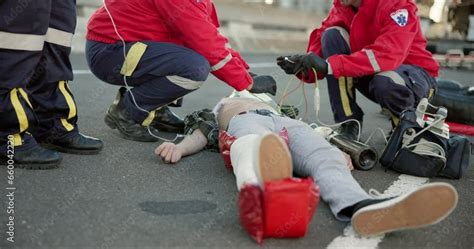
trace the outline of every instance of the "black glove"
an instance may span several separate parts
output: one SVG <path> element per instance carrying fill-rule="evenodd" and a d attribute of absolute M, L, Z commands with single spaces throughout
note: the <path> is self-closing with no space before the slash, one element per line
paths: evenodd
<path fill-rule="evenodd" d="M 314 68 L 320 75 L 326 76 L 328 72 L 328 63 L 322 58 L 313 53 L 311 53 L 304 55 L 297 55 L 282 57 L 277 57 L 277 64 L 288 74 L 295 74 L 301 71 L 305 76 L 311 75 L 309 74 Z"/>
<path fill-rule="evenodd" d="M 251 73 L 249 74 L 252 75 L 253 81 L 253 85 L 249 92 L 258 94 L 259 93 L 268 93 L 274 96 L 276 96 L 275 95 L 277 91 L 277 87 L 275 79 L 271 76 L 267 75 L 263 75 L 259 76 L 255 74 Z"/>
<path fill-rule="evenodd" d="M 278 65 L 288 74 L 296 74 L 301 67 L 301 60 L 304 55 L 295 55 L 291 56 L 281 56 L 277 58 L 277 65 Z"/>

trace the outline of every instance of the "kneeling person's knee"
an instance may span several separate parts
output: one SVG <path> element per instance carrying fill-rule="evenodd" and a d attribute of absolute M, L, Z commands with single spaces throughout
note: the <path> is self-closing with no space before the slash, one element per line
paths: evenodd
<path fill-rule="evenodd" d="M 210 67 L 208 62 L 205 58 L 198 54 L 188 58 L 186 62 L 185 68 L 180 75 L 175 75 L 167 76 L 168 80 L 177 85 L 188 90 L 195 90 L 201 87 L 204 83 L 209 75 L 210 71 Z"/>
<path fill-rule="evenodd" d="M 326 30 L 323 34 L 321 39 L 322 47 L 322 53 L 325 58 L 335 54 L 350 54 L 349 34 L 344 28 L 340 27 L 333 27 Z"/>
<path fill-rule="evenodd" d="M 192 80 L 202 82 L 206 80 L 210 73 L 211 69 L 208 61 L 202 56 L 198 54 L 196 54 L 196 55 L 192 57 L 192 59 L 188 62 L 190 66 L 189 68 L 190 72 L 189 73 L 189 78 Z"/>
<path fill-rule="evenodd" d="M 409 107 L 413 107 L 415 104 L 415 97 L 412 91 L 406 86 L 405 81 L 395 72 L 391 71 L 389 72 L 381 73 L 374 76 L 374 77 L 369 88 L 371 92 L 375 97 L 377 101 L 381 106 L 389 109 L 392 113 L 397 114 L 401 113 L 404 110 Z"/>

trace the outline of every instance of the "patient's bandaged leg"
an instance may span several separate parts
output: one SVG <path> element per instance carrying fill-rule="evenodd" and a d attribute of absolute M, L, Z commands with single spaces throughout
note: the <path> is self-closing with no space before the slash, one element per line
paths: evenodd
<path fill-rule="evenodd" d="M 224 131 L 220 131 L 220 149 L 228 168 L 233 170 L 239 191 L 239 210 L 241 224 L 258 243 L 262 243 L 264 238 L 286 238 L 301 237 L 305 235 L 306 231 L 319 202 L 319 188 L 311 178 L 301 179 L 292 177 L 292 160 L 286 141 L 287 137 L 286 130 L 282 130 L 279 136 L 275 133 L 268 133 L 264 135 L 251 134 L 242 136 L 237 139 Z"/>
<path fill-rule="evenodd" d="M 239 191 L 244 184 L 257 185 L 263 186 L 264 182 L 286 179 L 292 177 L 292 162 L 291 155 L 284 140 L 274 133 L 268 133 L 264 135 L 259 135 L 253 134 L 244 136 L 237 139 L 233 144 L 230 151 L 231 162 L 233 166 L 233 171 L 236 177 L 236 181 Z"/>

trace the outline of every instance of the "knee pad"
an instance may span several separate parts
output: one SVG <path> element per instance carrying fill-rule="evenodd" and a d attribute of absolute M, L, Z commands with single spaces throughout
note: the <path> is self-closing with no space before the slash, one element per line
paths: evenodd
<path fill-rule="evenodd" d="M 315 184 L 311 178 L 303 179 L 289 178 L 284 180 L 265 182 L 264 191 L 258 185 L 245 185 L 240 192 L 238 201 L 241 225 L 245 228 L 247 232 L 257 243 L 262 244 L 264 238 L 296 238 L 305 236 L 306 232 L 319 203 L 320 196 L 319 187 Z"/>

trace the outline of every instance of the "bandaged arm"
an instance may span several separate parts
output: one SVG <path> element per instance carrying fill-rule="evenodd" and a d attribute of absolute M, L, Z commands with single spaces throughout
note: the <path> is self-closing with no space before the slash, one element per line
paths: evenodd
<path fill-rule="evenodd" d="M 165 142 L 155 149 L 155 154 L 161 158 L 166 163 L 176 163 L 183 157 L 194 154 L 202 150 L 206 147 L 208 141 L 205 135 L 197 128 L 191 135 L 187 135 L 180 143 L 176 144 L 168 142 Z"/>

